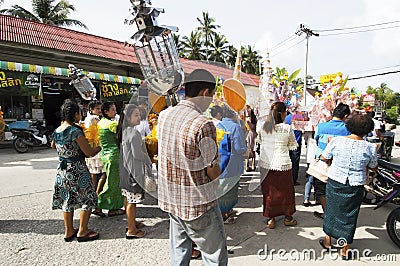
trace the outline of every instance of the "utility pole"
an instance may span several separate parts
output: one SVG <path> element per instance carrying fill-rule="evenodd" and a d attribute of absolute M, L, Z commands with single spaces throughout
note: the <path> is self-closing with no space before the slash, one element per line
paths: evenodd
<path fill-rule="evenodd" d="M 315 33 L 305 25 L 304 24 L 300 24 L 300 28 L 296 31 L 296 35 L 301 36 L 304 32 L 306 35 L 306 56 L 305 65 L 304 84 L 304 104 L 306 107 L 307 103 L 306 99 L 307 89 L 307 77 L 308 59 L 308 44 L 309 38 L 310 36 L 314 36 L 318 37 L 320 35 L 317 33 Z"/>

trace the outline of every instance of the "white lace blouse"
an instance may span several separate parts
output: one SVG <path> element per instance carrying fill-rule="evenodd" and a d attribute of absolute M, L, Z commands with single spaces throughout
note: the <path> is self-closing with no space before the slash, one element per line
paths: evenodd
<path fill-rule="evenodd" d="M 260 146 L 260 157 L 259 166 L 269 170 L 286 171 L 292 169 L 292 164 L 291 160 L 289 156 L 289 150 L 293 150 L 297 149 L 298 145 L 296 141 L 294 133 L 290 126 L 281 122 L 280 124 L 275 125 L 275 131 L 270 134 L 266 133 L 262 128 L 262 126 L 259 127 L 257 131 L 258 135 L 258 141 L 261 145 Z"/>

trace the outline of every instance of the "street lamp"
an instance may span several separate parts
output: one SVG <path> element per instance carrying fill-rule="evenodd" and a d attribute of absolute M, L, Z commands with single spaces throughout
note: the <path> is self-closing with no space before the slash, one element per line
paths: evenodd
<path fill-rule="evenodd" d="M 178 27 L 159 25 L 156 20 L 160 13 L 164 13 L 164 9 L 160 8 L 154 7 L 149 0 L 144 0 L 138 1 L 130 0 L 132 4 L 132 12 L 133 18 L 124 22 L 130 24 L 136 23 L 138 30 L 131 38 L 134 44 L 130 44 L 134 49 L 140 67 L 149 89 L 158 95 L 167 96 L 175 100 L 175 93 L 180 87 L 183 82 L 184 72 L 181 65 L 176 47 L 171 32 L 178 31 Z"/>
<path fill-rule="evenodd" d="M 88 101 L 96 99 L 96 89 L 90 80 L 86 75 L 81 72 L 83 70 L 76 68 L 73 64 L 69 64 L 68 66 L 70 73 L 69 75 L 72 79 L 69 85 L 73 85 L 83 99 Z"/>

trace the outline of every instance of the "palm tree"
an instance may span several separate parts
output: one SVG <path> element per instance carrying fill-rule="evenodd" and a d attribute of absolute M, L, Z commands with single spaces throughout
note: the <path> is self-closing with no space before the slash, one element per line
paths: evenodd
<path fill-rule="evenodd" d="M 180 57 L 184 57 L 184 51 L 183 42 L 180 35 L 178 34 L 172 33 L 172 36 L 178 52 L 178 54 Z"/>
<path fill-rule="evenodd" d="M 204 60 L 205 58 L 204 53 L 203 42 L 201 38 L 201 33 L 198 31 L 192 31 L 190 35 L 190 37 L 185 36 L 184 35 L 182 44 L 183 48 L 183 53 L 185 58 L 196 60 Z"/>
<path fill-rule="evenodd" d="M 216 34 L 214 37 L 213 41 L 211 44 L 210 59 L 214 61 L 215 62 L 220 62 L 224 63 L 229 51 L 228 48 L 228 42 L 225 36 L 221 34 Z"/>
<path fill-rule="evenodd" d="M 204 44 L 206 48 L 206 58 L 208 61 L 208 55 L 209 47 L 213 38 L 215 34 L 215 30 L 221 26 L 213 24 L 215 21 L 215 19 L 210 17 L 208 13 L 209 12 L 203 12 L 202 15 L 203 19 L 197 18 L 197 19 L 201 26 L 197 28 L 202 34 L 202 35 L 205 39 L 205 40 Z"/>
<path fill-rule="evenodd" d="M 86 25 L 79 21 L 78 20 L 70 19 L 68 17 L 71 11 L 76 11 L 73 5 L 69 4 L 68 0 L 61 0 L 57 3 L 55 3 L 55 0 L 32 0 L 32 7 L 33 13 L 18 5 L 13 5 L 10 9 L 6 9 L 0 10 L 0 13 L 35 21 L 40 22 L 51 25 L 58 26 L 70 26 L 74 25 L 82 27 L 87 29 Z"/>
<path fill-rule="evenodd" d="M 231 68 L 235 66 L 236 59 L 237 55 L 237 50 L 233 45 L 229 45 L 228 48 L 227 56 L 225 62 L 226 65 Z"/>
<path fill-rule="evenodd" d="M 258 51 L 254 50 L 254 48 L 249 45 L 246 46 L 248 47 L 242 47 L 242 63 L 243 69 L 242 67 L 243 72 L 245 72 L 251 74 L 257 74 L 258 76 L 260 67 L 259 63 L 262 58 L 259 54 Z"/>

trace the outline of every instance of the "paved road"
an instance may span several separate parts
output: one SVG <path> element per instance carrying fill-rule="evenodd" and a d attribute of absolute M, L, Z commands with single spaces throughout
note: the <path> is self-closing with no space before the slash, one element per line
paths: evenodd
<path fill-rule="evenodd" d="M 125 217 L 120 216 L 108 218 L 93 217 L 90 222 L 90 227 L 101 233 L 101 239 L 90 243 L 64 242 L 62 212 L 51 210 L 52 189 L 57 159 L 55 151 L 47 148 L 38 148 L 27 154 L 19 154 L 3 145 L 0 150 L 0 265 L 96 265 L 169 265 L 168 234 L 169 225 L 167 215 L 158 209 L 155 199 L 148 197 L 144 204 L 139 205 L 137 217 L 146 224 L 147 238 L 126 241 L 124 234 L 126 223 Z M 322 221 L 312 215 L 313 211 L 320 210 L 320 206 L 306 208 L 302 206 L 303 186 L 296 186 L 296 195 L 297 211 L 294 217 L 300 222 L 298 226 L 291 228 L 283 226 L 283 220 L 278 219 L 276 229 L 272 230 L 266 228 L 262 212 L 262 196 L 259 190 L 248 192 L 250 176 L 244 176 L 241 180 L 237 224 L 226 226 L 229 249 L 234 253 L 229 255 L 229 265 L 269 265 L 273 263 L 279 265 L 287 264 L 306 265 L 335 265 L 341 261 L 337 253 L 323 256 L 320 260 L 302 259 L 301 250 L 314 249 L 319 259 L 321 250 L 317 240 L 323 236 Z M 372 253 L 348 264 L 353 265 L 380 265 L 398 265 L 400 260 L 400 249 L 391 242 L 385 230 L 385 223 L 388 212 L 396 206 L 390 205 L 374 211 L 373 206 L 363 205 L 359 220 L 353 247 L 361 252 L 370 249 Z M 264 260 L 260 259 L 256 253 L 267 245 L 269 257 Z M 400 148 L 394 147 L 394 161 L 400 162 Z M 276 251 L 280 249 L 291 253 L 279 258 Z M 302 164 L 300 182 L 304 184 L 304 164 Z M 191 265 L 202 265 L 201 260 L 192 261 Z M 78 225 L 78 214 L 75 214 L 75 224 Z M 400 134 L 396 134 L 396 141 Z"/>

